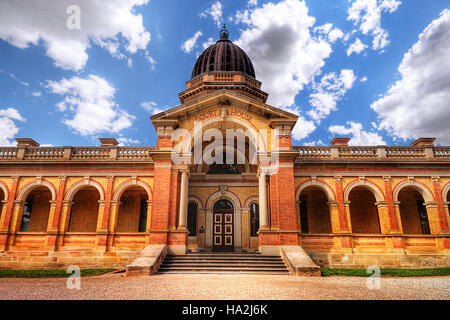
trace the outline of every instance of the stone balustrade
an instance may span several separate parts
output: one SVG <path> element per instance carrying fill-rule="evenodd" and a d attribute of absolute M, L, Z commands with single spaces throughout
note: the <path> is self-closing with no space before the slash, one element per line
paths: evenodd
<path fill-rule="evenodd" d="M 315 159 L 319 160 L 342 159 L 340 160 L 354 159 L 371 160 L 369 159 L 409 160 L 432 159 L 441 160 L 446 159 L 450 160 L 450 147 L 446 147 L 426 146 L 418 147 L 402 146 L 398 147 L 386 146 L 296 146 L 292 148 L 300 153 L 299 154 L 298 160 Z"/>
<path fill-rule="evenodd" d="M 152 161 L 151 152 L 157 149 L 154 147 L 2 147 L 0 150 L 0 161 L 14 161 L 19 160 L 32 161 L 36 160 L 43 161 L 53 161 L 57 160 L 64 161 L 72 160 L 76 161 L 107 160 L 141 160 Z"/>

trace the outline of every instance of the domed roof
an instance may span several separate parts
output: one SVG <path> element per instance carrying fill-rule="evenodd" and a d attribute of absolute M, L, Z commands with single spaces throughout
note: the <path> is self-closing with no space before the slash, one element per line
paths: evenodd
<path fill-rule="evenodd" d="M 245 52 L 241 48 L 234 44 L 228 39 L 229 33 L 224 24 L 224 26 L 220 33 L 220 38 L 217 42 L 206 49 L 204 51 L 199 57 L 196 62 L 193 69 L 191 79 L 205 72 L 235 71 L 244 73 L 255 78 L 254 68 L 251 61 Z"/>

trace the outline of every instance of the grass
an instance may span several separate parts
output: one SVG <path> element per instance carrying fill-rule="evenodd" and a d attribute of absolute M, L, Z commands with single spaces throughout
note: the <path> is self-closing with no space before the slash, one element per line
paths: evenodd
<path fill-rule="evenodd" d="M 0 278 L 29 278 L 62 277 L 68 277 L 74 274 L 72 273 L 67 273 L 65 269 L 58 269 L 54 270 L 0 270 Z M 106 268 L 104 269 L 80 269 L 81 276 L 93 276 L 102 274 L 116 270 L 117 269 Z"/>
<path fill-rule="evenodd" d="M 450 268 L 439 268 L 417 269 L 409 269 L 387 268 L 380 268 L 381 276 L 406 277 L 433 276 L 445 276 L 450 275 Z M 347 276 L 354 276 L 367 277 L 371 276 L 374 272 L 367 273 L 367 269 L 358 269 L 336 268 L 321 268 L 322 276 L 340 275 Z"/>

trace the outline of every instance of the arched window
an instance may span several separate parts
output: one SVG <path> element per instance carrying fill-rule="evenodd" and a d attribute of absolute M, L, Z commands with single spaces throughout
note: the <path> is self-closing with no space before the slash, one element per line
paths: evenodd
<path fill-rule="evenodd" d="M 197 204 L 194 202 L 192 202 L 188 204 L 188 219 L 187 223 L 188 225 L 189 236 L 196 236 L 197 226 Z"/>
<path fill-rule="evenodd" d="M 148 204 L 147 205 L 148 196 L 145 190 L 141 187 L 137 186 L 133 186 L 124 191 L 120 198 L 120 204 L 118 214 L 116 229 L 117 232 L 146 232 Z"/>
<path fill-rule="evenodd" d="M 257 236 L 257 233 L 259 229 L 259 205 L 256 203 L 252 203 L 250 206 L 250 218 L 251 232 L 251 236 Z"/>

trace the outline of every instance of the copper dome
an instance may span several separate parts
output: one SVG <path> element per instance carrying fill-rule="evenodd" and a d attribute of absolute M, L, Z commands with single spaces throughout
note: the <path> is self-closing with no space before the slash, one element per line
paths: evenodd
<path fill-rule="evenodd" d="M 229 34 L 224 24 L 224 27 L 220 33 L 220 38 L 217 42 L 206 49 L 204 51 L 199 57 L 196 62 L 193 69 L 191 79 L 205 72 L 214 72 L 229 71 L 242 72 L 254 78 L 255 78 L 255 72 L 251 61 L 245 52 L 239 47 L 231 42 L 228 38 Z"/>

